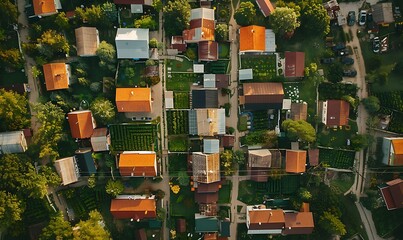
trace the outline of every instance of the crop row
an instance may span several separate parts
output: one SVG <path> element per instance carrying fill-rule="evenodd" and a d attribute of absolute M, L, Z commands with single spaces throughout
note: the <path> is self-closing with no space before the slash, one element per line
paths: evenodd
<path fill-rule="evenodd" d="M 321 163 L 325 163 L 329 165 L 331 167 L 341 169 L 348 169 L 352 167 L 353 167 L 354 162 L 355 158 L 355 152 L 351 151 L 338 150 L 332 149 L 322 149 L 322 147 L 319 151 L 319 160 Z"/>
<path fill-rule="evenodd" d="M 168 134 L 176 135 L 181 134 L 188 134 L 189 130 L 189 126 L 188 111 L 180 111 L 174 110 L 176 111 L 167 111 L 167 118 Z"/>

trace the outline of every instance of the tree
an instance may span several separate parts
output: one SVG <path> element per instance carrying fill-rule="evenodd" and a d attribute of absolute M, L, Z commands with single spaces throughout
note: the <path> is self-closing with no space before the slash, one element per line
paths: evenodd
<path fill-rule="evenodd" d="M 233 155 L 233 151 L 231 150 L 223 150 L 225 151 L 221 152 L 220 157 L 221 168 L 224 173 L 225 176 L 229 176 L 233 175 L 235 168 L 234 160 Z"/>
<path fill-rule="evenodd" d="M 338 217 L 327 211 L 326 210 L 320 218 L 319 225 L 330 234 L 334 234 L 344 236 L 346 233 L 345 225 L 342 223 Z"/>
<path fill-rule="evenodd" d="M 41 36 L 37 40 L 37 48 L 39 52 L 43 55 L 48 58 L 51 58 L 58 54 L 66 54 L 70 51 L 70 46 L 67 40 L 64 36 L 64 35 L 58 33 L 54 30 L 48 30 L 44 32 L 43 32 Z"/>
<path fill-rule="evenodd" d="M 282 125 L 283 129 L 287 132 L 287 136 L 292 140 L 301 140 L 302 142 L 306 142 L 311 143 L 315 141 L 316 137 L 315 129 L 314 129 L 312 125 L 305 121 L 301 120 L 295 121 L 290 119 L 286 119 L 288 120 L 283 121 Z"/>
<path fill-rule="evenodd" d="M 103 68 L 104 67 L 108 69 L 110 71 L 114 71 L 116 68 L 115 64 L 116 60 L 116 52 L 115 47 L 111 44 L 107 43 L 106 41 L 102 41 L 99 45 L 98 49 L 96 50 L 96 54 L 100 59 L 99 66 Z"/>
<path fill-rule="evenodd" d="M 143 15 L 140 19 L 136 19 L 134 23 L 134 26 L 137 28 L 144 28 L 149 29 L 153 31 L 153 30 L 157 30 L 158 25 L 156 21 L 151 17 L 153 16 L 147 15 Z"/>
<path fill-rule="evenodd" d="M 256 11 L 255 7 L 253 3 L 249 1 L 245 2 L 241 2 L 238 9 L 235 11 L 234 18 L 239 26 L 247 26 L 252 24 L 256 15 Z"/>
<path fill-rule="evenodd" d="M 276 148 L 278 144 L 278 137 L 277 133 L 273 130 L 271 131 L 266 131 L 263 136 L 262 143 L 266 148 Z"/>
<path fill-rule="evenodd" d="M 337 83 L 341 81 L 342 81 L 343 77 L 343 67 L 341 63 L 337 62 L 330 65 L 329 66 L 327 76 L 328 80 L 333 83 Z"/>
<path fill-rule="evenodd" d="M 189 177 L 186 171 L 179 171 L 178 174 L 178 181 L 180 186 L 188 186 L 189 184 Z"/>
<path fill-rule="evenodd" d="M 380 107 L 380 103 L 379 99 L 375 96 L 369 96 L 369 97 L 362 100 L 362 103 L 367 111 L 372 115 L 376 114 L 379 111 Z"/>
<path fill-rule="evenodd" d="M 56 187 L 60 185 L 62 181 L 60 177 L 52 167 L 46 166 L 41 166 L 40 171 L 39 171 L 41 175 L 42 175 L 46 178 L 47 182 L 47 185 L 51 186 Z"/>
<path fill-rule="evenodd" d="M 96 179 L 95 174 L 91 174 L 88 178 L 87 182 L 87 186 L 90 188 L 94 188 L 96 185 Z"/>
<path fill-rule="evenodd" d="M 73 239 L 76 240 L 101 240 L 110 239 L 110 233 L 105 229 L 102 216 L 97 210 L 94 210 L 89 213 L 89 219 L 85 221 L 81 221 L 73 228 L 77 229 L 73 232 Z"/>
<path fill-rule="evenodd" d="M 158 40 L 155 38 L 151 38 L 153 39 L 150 39 L 149 43 L 149 47 L 152 48 L 157 48 L 158 46 Z"/>
<path fill-rule="evenodd" d="M 78 6 L 75 10 L 75 14 L 78 19 L 89 24 L 90 25 L 95 26 L 99 26 L 108 25 L 108 21 L 104 21 L 106 20 L 106 15 L 105 17 L 104 13 L 99 5 L 91 5 L 91 7 L 88 7 L 84 9 L 79 7 Z"/>
<path fill-rule="evenodd" d="M 108 20 L 109 24 L 106 25 L 111 25 L 117 22 L 118 18 L 118 12 L 114 3 L 108 2 L 106 2 L 101 5 L 101 9 L 103 13 L 106 20 Z"/>
<path fill-rule="evenodd" d="M 296 28 L 300 27 L 300 23 L 298 20 L 296 10 L 288 7 L 279 7 L 275 9 L 275 10 L 270 16 L 270 18 L 271 26 L 274 32 L 279 35 L 288 37 L 292 36 Z"/>
<path fill-rule="evenodd" d="M 0 57 L 1 63 L 4 67 L 8 67 L 14 69 L 19 69 L 23 67 L 24 65 L 24 61 L 20 52 L 19 49 L 13 48 L 5 50 L 0 50 Z"/>
<path fill-rule="evenodd" d="M 226 24 L 217 24 L 215 28 L 215 37 L 216 41 L 220 42 L 229 40 L 228 39 L 229 33 L 228 25 Z"/>
<path fill-rule="evenodd" d="M 8 0 L 3 0 L 5 1 L 0 1 L 0 24 L 4 29 L 9 27 L 9 26 L 17 23 L 18 21 L 18 13 L 17 6 L 12 3 L 12 2 Z"/>
<path fill-rule="evenodd" d="M 116 113 L 115 111 L 114 104 L 109 100 L 105 98 L 99 97 L 94 100 L 91 104 L 90 108 L 97 122 L 103 125 L 105 125 L 113 122 L 115 118 Z"/>
<path fill-rule="evenodd" d="M 66 30 L 70 28 L 70 25 L 69 20 L 66 16 L 65 12 L 59 12 L 56 17 L 54 23 L 58 26 L 60 30 Z"/>
<path fill-rule="evenodd" d="M 301 21 L 301 26 L 306 32 L 308 34 L 326 36 L 330 31 L 330 18 L 327 11 L 322 4 L 315 0 L 308 0 L 306 1 L 300 1 L 299 5 L 301 9 L 300 11 L 301 17 L 300 15 Z"/>
<path fill-rule="evenodd" d="M 44 103 L 46 104 L 38 103 L 33 105 L 33 110 L 37 113 L 36 117 L 41 125 L 38 130 L 34 138 L 34 142 L 40 146 L 40 150 L 39 157 L 42 158 L 47 157 L 52 160 L 56 159 L 59 155 L 57 148 L 57 143 L 61 140 L 63 133 L 63 128 L 62 128 L 64 120 L 64 113 L 61 108 L 55 105 L 50 102 Z"/>
<path fill-rule="evenodd" d="M 234 162 L 241 165 L 246 163 L 245 162 L 246 158 L 245 157 L 245 153 L 241 150 L 235 150 L 233 153 L 233 162 Z"/>
<path fill-rule="evenodd" d="M 152 7 L 154 7 L 157 12 L 160 12 L 163 8 L 163 4 L 161 0 L 153 0 L 152 3 Z"/>
<path fill-rule="evenodd" d="M 186 53 L 185 51 L 185 56 L 189 58 L 191 60 L 195 60 L 196 58 L 196 53 L 194 49 L 192 48 L 187 48 Z"/>
<path fill-rule="evenodd" d="M 189 2 L 186 0 L 169 0 L 163 9 L 164 15 L 164 27 L 166 34 L 166 36 L 181 35 L 183 30 L 189 26 L 189 21 L 191 9 Z"/>
<path fill-rule="evenodd" d="M 117 180 L 115 181 L 111 179 L 107 181 L 106 188 L 106 192 L 112 196 L 115 197 L 120 194 L 124 191 L 124 186 L 122 182 Z"/>
<path fill-rule="evenodd" d="M 305 188 L 300 188 L 298 192 L 298 197 L 304 202 L 309 202 L 311 200 L 312 196 L 312 194 Z"/>
<path fill-rule="evenodd" d="M 39 239 L 42 240 L 47 240 L 60 239 L 67 240 L 72 239 L 73 235 L 73 230 L 69 222 L 64 219 L 63 214 L 62 212 L 58 212 L 55 216 L 51 217 L 51 218 L 47 226 L 43 229 Z"/>
<path fill-rule="evenodd" d="M 352 136 L 351 141 L 351 146 L 352 146 L 354 150 L 359 151 L 365 148 L 369 145 L 369 137 L 367 135 L 363 134 L 356 134 Z"/>
<path fill-rule="evenodd" d="M 16 195 L 9 193 L 5 191 L 0 191 L 0 230 L 3 230 L 7 228 L 16 222 L 21 220 L 24 209 L 22 203 L 18 198 Z"/>
<path fill-rule="evenodd" d="M 25 96 L 9 91 L 5 91 L 4 89 L 0 89 L 0 128 L 3 128 L 3 130 L 17 130 L 25 128 L 30 125 L 30 120 L 29 116 L 30 116 L 28 108 L 28 101 Z"/>

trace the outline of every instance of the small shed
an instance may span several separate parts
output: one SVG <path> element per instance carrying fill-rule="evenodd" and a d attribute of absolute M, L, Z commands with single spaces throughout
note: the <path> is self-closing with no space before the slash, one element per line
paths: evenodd
<path fill-rule="evenodd" d="M 206 88 L 216 88 L 216 75 L 214 74 L 204 74 L 203 77 L 203 87 Z"/>
<path fill-rule="evenodd" d="M 291 105 L 292 105 L 291 99 L 283 99 L 283 104 L 282 109 L 285 110 L 289 110 L 291 109 Z"/>
<path fill-rule="evenodd" d="M 166 91 L 165 94 L 165 108 L 168 109 L 173 109 L 174 107 L 174 98 L 173 91 Z"/>
<path fill-rule="evenodd" d="M 275 38 L 275 34 L 272 29 L 265 29 L 265 51 L 268 52 L 276 52 L 276 45 Z"/>
<path fill-rule="evenodd" d="M 239 72 L 239 80 L 252 80 L 253 78 L 253 73 L 252 69 L 240 69 Z"/>
<path fill-rule="evenodd" d="M 0 153 L 4 154 L 21 153 L 26 151 L 27 149 L 27 144 L 25 136 L 23 131 L 13 131 L 11 132 L 6 132 L 0 133 Z"/>
<path fill-rule="evenodd" d="M 204 64 L 193 64 L 193 72 L 196 73 L 204 73 Z"/>
<path fill-rule="evenodd" d="M 91 137 L 91 145 L 94 152 L 109 151 L 109 146 L 107 136 L 107 128 L 97 128 L 93 130 L 93 133 Z"/>
<path fill-rule="evenodd" d="M 203 139 L 203 152 L 206 153 L 219 153 L 219 140 L 217 139 Z"/>

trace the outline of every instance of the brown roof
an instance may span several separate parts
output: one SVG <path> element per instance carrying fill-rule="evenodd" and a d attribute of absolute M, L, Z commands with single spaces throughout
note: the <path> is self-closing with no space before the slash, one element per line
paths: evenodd
<path fill-rule="evenodd" d="M 200 41 L 198 45 L 198 53 L 199 61 L 217 61 L 218 59 L 218 43 L 213 41 Z"/>
<path fill-rule="evenodd" d="M 202 41 L 214 41 L 215 37 L 215 35 L 214 37 L 215 31 L 214 20 L 206 19 L 194 19 L 190 21 L 190 29 L 186 30 L 183 31 L 183 39 L 186 41 L 191 41 L 195 42 Z"/>
<path fill-rule="evenodd" d="M 213 203 L 217 203 L 219 197 L 218 192 L 210 193 L 197 193 L 196 191 L 195 196 L 195 201 L 198 203 L 206 203 L 204 204 Z"/>
<path fill-rule="evenodd" d="M 393 166 L 403 166 L 403 139 L 392 139 L 391 142 L 393 149 L 394 153 L 393 160 Z"/>
<path fill-rule="evenodd" d="M 395 179 L 395 180 L 387 182 L 386 185 L 388 186 L 384 187 L 381 187 L 380 189 L 385 203 L 388 210 L 392 210 L 396 209 L 403 208 L 403 180 L 399 179 Z"/>
<path fill-rule="evenodd" d="M 72 137 L 80 139 L 89 138 L 92 136 L 94 128 L 96 127 L 95 125 L 95 121 L 92 116 L 92 114 L 90 110 L 79 110 L 81 111 L 76 111 L 68 113 L 67 115 Z"/>
<path fill-rule="evenodd" d="M 285 77 L 303 77 L 304 75 L 305 61 L 305 56 L 304 52 L 285 52 Z"/>
<path fill-rule="evenodd" d="M 303 202 L 301 205 L 300 212 L 310 212 L 310 204 L 307 202 Z"/>
<path fill-rule="evenodd" d="M 143 0 L 114 0 L 114 3 L 117 4 L 144 4 L 145 1 Z"/>
<path fill-rule="evenodd" d="M 350 107 L 349 103 L 343 100 L 327 100 L 327 110 L 326 125 L 331 126 L 343 126 L 348 125 L 348 120 Z"/>
<path fill-rule="evenodd" d="M 33 6 L 35 15 L 47 15 L 57 13 L 56 7 L 55 4 L 55 0 L 33 0 Z"/>
<path fill-rule="evenodd" d="M 311 234 L 314 228 L 314 225 L 313 216 L 312 212 L 300 212 L 296 213 L 286 212 L 285 214 L 284 212 L 285 222 L 285 227 L 282 233 L 285 234 Z"/>
<path fill-rule="evenodd" d="M 148 177 L 157 175 L 156 157 L 156 153 L 154 152 L 130 151 L 126 151 L 120 154 L 119 163 L 119 168 L 121 176 L 136 177 Z"/>
<path fill-rule="evenodd" d="M 205 235 L 204 233 L 204 238 L 202 239 L 207 240 L 218 240 L 218 233 L 206 233 Z"/>
<path fill-rule="evenodd" d="M 197 189 L 196 192 L 199 193 L 209 193 L 218 192 L 218 191 L 221 187 L 221 181 L 217 181 L 219 182 L 209 183 L 208 184 L 202 183 L 198 183 Z"/>
<path fill-rule="evenodd" d="M 67 89 L 69 86 L 69 76 L 66 68 L 66 64 L 64 63 L 51 63 L 47 64 L 43 65 L 44 76 L 46 84 L 46 88 L 48 91 L 52 90 Z"/>
<path fill-rule="evenodd" d="M 186 220 L 183 218 L 179 218 L 181 219 L 177 219 L 176 222 L 176 230 L 178 233 L 182 233 L 186 232 Z"/>
<path fill-rule="evenodd" d="M 240 51 L 265 51 L 265 27 L 253 25 L 249 26 L 243 27 L 240 28 Z"/>
<path fill-rule="evenodd" d="M 219 88 L 226 88 L 230 85 L 229 80 L 229 75 L 225 74 L 217 74 L 215 75 L 216 81 L 216 87 Z"/>
<path fill-rule="evenodd" d="M 78 181 L 79 176 L 77 171 L 75 162 L 74 157 L 67 157 L 65 158 L 59 159 L 54 162 L 54 166 L 55 166 L 57 172 L 61 178 L 62 180 L 62 185 L 67 185 Z"/>
<path fill-rule="evenodd" d="M 302 120 L 306 121 L 307 117 L 307 103 L 303 102 L 305 103 L 291 103 L 291 119 L 295 121 Z"/>
<path fill-rule="evenodd" d="M 258 104 L 273 103 L 282 104 L 284 97 L 284 92 L 282 83 L 267 82 L 263 83 L 243 83 L 243 92 L 245 99 L 245 104 Z"/>
<path fill-rule="evenodd" d="M 250 210 L 248 211 L 249 215 L 250 223 L 249 229 L 252 230 L 273 229 L 278 229 L 283 227 L 285 223 L 285 219 L 283 210 L 279 209 L 275 210 L 267 209 L 261 209 L 257 210 Z"/>
<path fill-rule="evenodd" d="M 95 56 L 99 43 L 99 37 L 98 30 L 94 27 L 81 27 L 76 29 L 75 30 L 76 41 L 77 49 L 77 55 L 80 56 Z"/>
<path fill-rule="evenodd" d="M 116 88 L 116 103 L 118 112 L 151 112 L 151 88 Z"/>
<path fill-rule="evenodd" d="M 304 150 L 287 150 L 286 153 L 286 172 L 291 173 L 301 173 L 305 172 L 305 168 L 307 152 Z"/>
<path fill-rule="evenodd" d="M 282 166 L 282 161 L 281 152 L 278 150 L 272 150 L 274 149 L 270 150 L 270 151 L 272 155 L 271 168 L 281 168 Z"/>
<path fill-rule="evenodd" d="M 107 128 L 97 128 L 93 130 L 93 133 L 91 137 L 91 144 L 92 148 L 95 152 L 100 151 L 105 151 L 109 150 L 108 145 L 107 132 Z"/>
<path fill-rule="evenodd" d="M 129 219 L 133 218 L 135 220 L 139 219 L 152 218 L 156 218 L 156 203 L 155 199 L 112 199 L 111 204 L 110 211 L 112 215 L 113 215 L 115 219 Z"/>
<path fill-rule="evenodd" d="M 274 10 L 274 8 L 270 1 L 271 0 L 256 0 L 256 2 L 258 5 L 261 11 L 264 16 L 265 17 L 269 16 Z"/>
<path fill-rule="evenodd" d="M 209 203 L 207 204 L 203 203 L 199 203 L 199 211 L 201 215 L 208 216 L 217 216 L 217 213 L 218 207 L 216 203 Z"/>
<path fill-rule="evenodd" d="M 267 149 L 259 149 L 257 150 L 249 150 L 248 153 L 248 166 L 252 168 L 270 168 L 271 164 L 271 152 Z"/>
<path fill-rule="evenodd" d="M 186 43 L 184 41 L 183 36 L 172 36 L 171 41 L 171 46 L 173 49 L 177 49 L 180 52 L 185 52 L 186 50 Z"/>
<path fill-rule="evenodd" d="M 209 154 L 205 154 L 198 152 L 194 152 L 192 155 L 193 169 L 193 173 L 194 181 L 201 183 L 211 183 L 215 182 L 220 181 L 220 168 L 219 153 Z"/>
<path fill-rule="evenodd" d="M 319 149 L 309 149 L 308 152 L 309 162 L 311 166 L 317 166 L 319 163 Z"/>
<path fill-rule="evenodd" d="M 225 135 L 221 137 L 221 141 L 220 142 L 223 148 L 224 147 L 233 147 L 234 145 L 235 140 L 235 136 L 231 135 Z"/>

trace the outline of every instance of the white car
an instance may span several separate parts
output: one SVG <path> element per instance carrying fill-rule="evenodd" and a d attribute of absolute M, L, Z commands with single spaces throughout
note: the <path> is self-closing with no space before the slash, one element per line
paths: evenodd
<path fill-rule="evenodd" d="M 360 26 L 364 26 L 366 23 L 367 15 L 367 11 L 365 10 L 361 10 L 359 15 L 359 19 L 358 23 Z"/>

